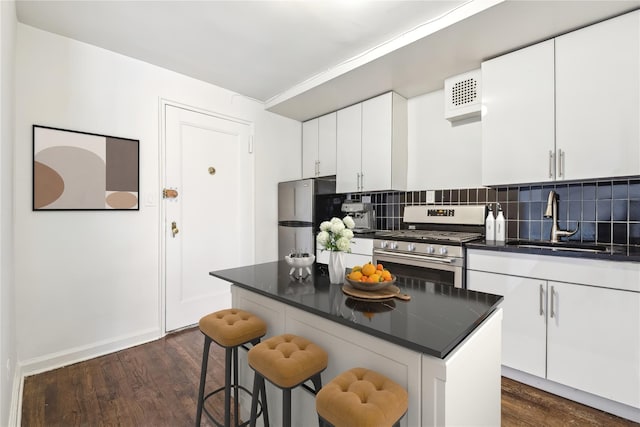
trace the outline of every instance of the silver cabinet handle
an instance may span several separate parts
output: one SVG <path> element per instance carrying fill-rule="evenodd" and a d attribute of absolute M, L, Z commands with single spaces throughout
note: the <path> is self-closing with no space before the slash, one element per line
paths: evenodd
<path fill-rule="evenodd" d="M 544 295 L 544 291 L 543 286 L 541 283 L 539 286 L 539 315 L 542 316 L 544 315 L 543 305 Z"/>
<path fill-rule="evenodd" d="M 558 176 L 561 178 L 565 177 L 564 176 L 564 164 L 565 152 L 559 148 L 558 153 L 558 170 L 559 168 Z"/>
<path fill-rule="evenodd" d="M 549 162 L 548 166 L 549 178 L 553 178 L 554 157 L 554 154 L 553 150 L 549 150 Z"/>
<path fill-rule="evenodd" d="M 554 286 L 551 286 L 550 297 L 551 298 L 550 305 L 550 318 L 554 318 L 555 313 L 554 312 L 554 295 L 555 291 L 554 290 Z"/>
<path fill-rule="evenodd" d="M 364 189 L 364 175 L 365 174 L 361 173 L 361 181 L 360 190 L 363 191 Z"/>

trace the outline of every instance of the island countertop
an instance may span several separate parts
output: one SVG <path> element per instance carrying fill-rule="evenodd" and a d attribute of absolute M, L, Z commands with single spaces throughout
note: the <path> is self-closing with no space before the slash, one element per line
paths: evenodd
<path fill-rule="evenodd" d="M 285 261 L 279 261 L 209 272 L 212 276 L 228 281 L 240 287 L 347 326 L 410 349 L 443 359 L 484 321 L 498 306 L 502 300 L 501 296 L 456 288 L 419 277 L 397 275 L 396 284 L 402 292 L 412 296 L 410 301 L 395 299 L 380 301 L 354 299 L 344 294 L 341 285 L 330 284 L 328 275 L 315 265 L 310 275 L 304 279 L 295 279 L 289 275 L 290 267 Z"/>

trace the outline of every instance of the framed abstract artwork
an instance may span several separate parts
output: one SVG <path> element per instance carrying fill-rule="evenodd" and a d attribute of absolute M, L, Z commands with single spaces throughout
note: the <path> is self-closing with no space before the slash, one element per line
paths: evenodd
<path fill-rule="evenodd" d="M 139 140 L 108 136 L 36 125 L 33 125 L 33 210 L 139 210 Z"/>

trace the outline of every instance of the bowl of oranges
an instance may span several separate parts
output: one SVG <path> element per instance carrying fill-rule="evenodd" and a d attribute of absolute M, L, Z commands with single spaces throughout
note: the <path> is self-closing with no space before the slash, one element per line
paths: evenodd
<path fill-rule="evenodd" d="M 371 263 L 367 263 L 362 266 L 354 266 L 346 277 L 348 284 L 357 289 L 368 291 L 372 291 L 381 289 L 394 283 L 396 279 L 381 263 L 375 265 Z"/>

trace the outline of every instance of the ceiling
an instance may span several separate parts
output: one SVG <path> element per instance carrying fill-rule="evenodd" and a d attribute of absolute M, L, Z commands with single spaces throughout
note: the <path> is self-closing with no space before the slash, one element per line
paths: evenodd
<path fill-rule="evenodd" d="M 97 46 L 199 79 L 263 102 L 268 110 L 299 120 L 305 120 L 393 89 L 404 97 L 412 97 L 442 88 L 444 78 L 479 67 L 483 60 L 612 16 L 640 7 L 640 0 L 569 0 L 516 0 L 374 1 L 369 0 L 227 1 L 18 0 L 16 5 L 19 22 Z"/>

